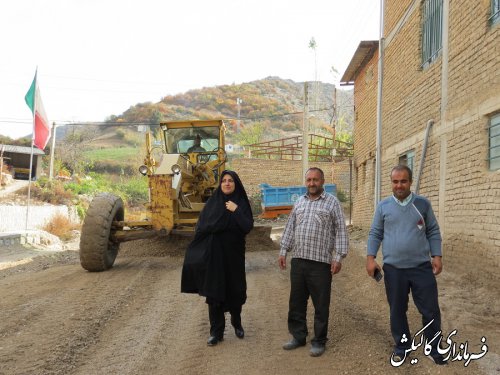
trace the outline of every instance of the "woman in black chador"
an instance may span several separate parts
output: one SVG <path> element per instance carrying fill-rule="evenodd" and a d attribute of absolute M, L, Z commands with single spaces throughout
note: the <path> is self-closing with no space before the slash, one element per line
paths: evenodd
<path fill-rule="evenodd" d="M 197 293 L 202 296 L 206 297 L 206 302 L 209 306 L 210 334 L 207 344 L 212 346 L 223 340 L 225 325 L 225 312 L 229 311 L 231 315 L 231 323 L 238 338 L 244 338 L 244 332 L 241 322 L 241 316 L 242 306 L 246 301 L 245 250 L 245 237 L 253 227 L 253 219 L 250 204 L 244 188 L 238 176 L 234 171 L 222 171 L 220 184 L 206 204 L 200 215 L 196 228 L 194 239 L 188 247 L 185 256 L 182 273 L 181 292 L 188 293 Z"/>

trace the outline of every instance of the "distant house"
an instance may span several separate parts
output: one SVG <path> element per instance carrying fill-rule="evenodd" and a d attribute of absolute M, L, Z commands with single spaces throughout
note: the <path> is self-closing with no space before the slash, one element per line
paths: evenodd
<path fill-rule="evenodd" d="M 14 178 L 23 179 L 28 179 L 29 175 L 31 147 L 8 145 L 4 145 L 0 144 L 0 151 L 3 147 L 4 152 L 3 156 L 9 167 Z M 32 180 L 38 179 L 42 171 L 42 162 L 41 157 L 45 155 L 45 153 L 34 146 L 33 153 Z"/>
<path fill-rule="evenodd" d="M 376 154 L 378 69 L 379 55 L 383 56 L 381 123 L 381 198 L 392 194 L 389 176 L 392 167 L 399 163 L 407 164 L 414 171 L 413 188 L 419 185 L 419 192 L 431 200 L 441 227 L 447 256 L 455 262 L 475 264 L 476 260 L 500 266 L 500 113 L 500 1 L 403 0 L 399 2 L 385 2 L 384 17 L 384 53 L 379 52 L 378 41 L 365 41 L 361 42 L 342 78 L 343 84 L 354 85 L 355 119 L 355 172 L 356 182 L 354 191 L 353 224 L 365 227 L 370 225 L 374 209 L 374 197 Z"/>

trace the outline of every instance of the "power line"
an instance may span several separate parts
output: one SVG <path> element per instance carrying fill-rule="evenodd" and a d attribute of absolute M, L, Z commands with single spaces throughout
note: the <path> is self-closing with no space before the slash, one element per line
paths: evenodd
<path fill-rule="evenodd" d="M 240 119 L 254 120 L 259 119 L 282 117 L 294 115 L 301 115 L 305 112 L 301 111 L 298 111 L 294 112 L 290 112 L 279 114 L 263 116 L 247 117 L 240 117 Z M 309 110 L 308 112 L 321 112 L 331 110 L 334 108 L 332 107 L 328 107 L 330 108 L 325 108 L 313 110 Z M 232 120 L 236 118 L 231 117 L 226 117 L 228 118 L 223 118 L 223 120 Z"/>
<path fill-rule="evenodd" d="M 152 123 L 145 121 L 82 121 L 78 122 L 72 121 L 53 121 L 59 126 L 84 126 L 82 125 L 91 126 L 126 126 L 149 125 L 157 125 L 156 123 Z M 301 115 L 305 112 L 302 111 L 298 111 L 294 112 L 289 112 L 271 115 L 247 117 L 239 117 L 240 119 L 251 120 L 257 120 L 269 118 L 286 117 L 286 116 Z M 20 119 L 11 119 L 6 118 L 0 119 L 0 123 L 30 124 L 32 123 L 32 119 L 28 119 L 24 120 Z M 328 106 L 330 107 L 313 110 L 309 110 L 309 113 L 329 111 L 333 110 L 333 106 Z M 221 120 L 237 120 L 237 117 L 222 117 Z M 348 105 L 346 106 L 342 106 L 343 108 L 352 107 L 352 105 Z"/>
<path fill-rule="evenodd" d="M 33 122 L 33 120 L 32 119 L 22 120 L 18 120 L 4 119 L 0 119 L 0 123 L 20 124 L 32 124 Z"/>

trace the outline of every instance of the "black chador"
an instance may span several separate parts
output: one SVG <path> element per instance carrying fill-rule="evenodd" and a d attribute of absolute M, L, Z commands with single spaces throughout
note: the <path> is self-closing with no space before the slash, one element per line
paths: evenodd
<path fill-rule="evenodd" d="M 253 216 L 248 198 L 240 179 L 234 171 L 224 171 L 221 175 L 221 182 L 225 175 L 229 174 L 235 182 L 235 190 L 230 194 L 225 194 L 221 189 L 220 184 L 206 204 L 200 215 L 195 232 L 195 236 L 186 251 L 182 273 L 181 286 L 181 292 L 188 293 L 196 293 L 205 297 L 209 306 L 222 312 L 231 311 L 233 325 L 241 326 L 240 314 L 242 305 L 246 302 L 245 245 L 245 236 L 253 227 Z M 224 327 L 220 328 L 220 313 L 217 319 L 218 327 L 214 327 L 211 315 L 211 336 L 217 336 L 221 341 Z M 226 208 L 226 202 L 233 201 L 238 207 L 233 213 Z M 214 311 L 209 309 L 210 315 Z"/>

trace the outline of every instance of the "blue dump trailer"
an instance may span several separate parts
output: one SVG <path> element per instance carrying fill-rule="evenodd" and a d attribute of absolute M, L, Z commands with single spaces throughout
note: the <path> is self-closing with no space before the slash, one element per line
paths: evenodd
<path fill-rule="evenodd" d="M 262 203 L 261 203 L 263 211 L 260 217 L 265 218 L 275 218 L 281 214 L 289 214 L 295 202 L 300 196 L 305 194 L 307 190 L 305 186 L 298 186 L 274 187 L 266 183 L 264 183 L 259 185 L 261 192 Z M 325 191 L 335 196 L 337 196 L 336 184 L 325 184 L 324 187 Z"/>

